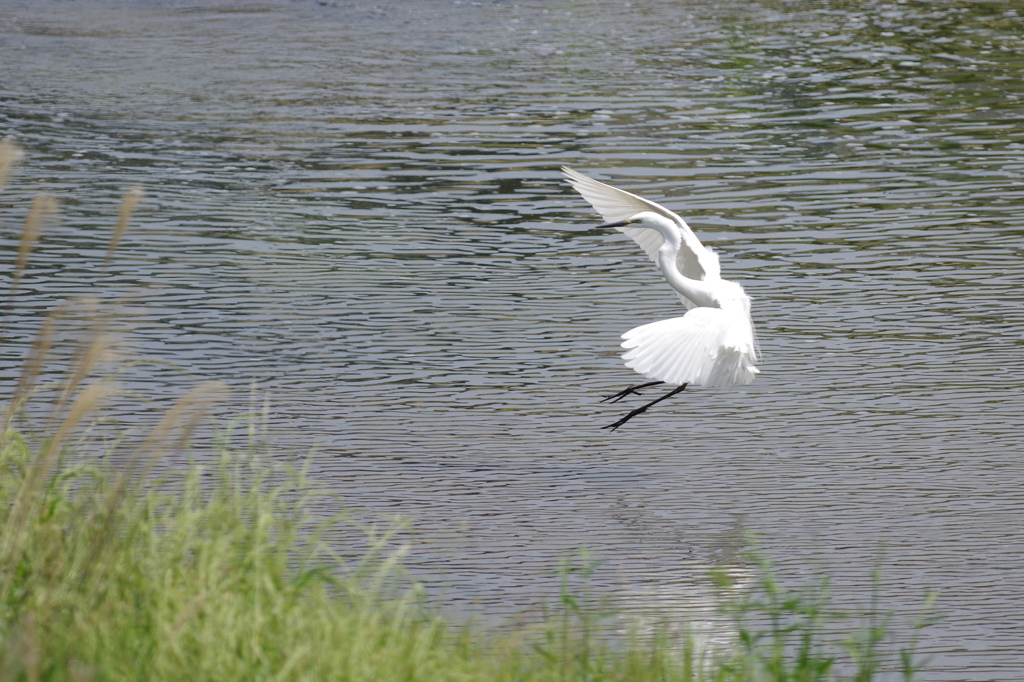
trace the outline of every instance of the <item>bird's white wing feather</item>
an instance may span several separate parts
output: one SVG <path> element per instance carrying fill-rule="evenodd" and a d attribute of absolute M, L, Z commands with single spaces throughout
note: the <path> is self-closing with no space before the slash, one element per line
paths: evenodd
<path fill-rule="evenodd" d="M 564 177 L 608 223 L 622 221 L 644 211 L 653 211 L 678 224 L 682 239 L 682 246 L 677 257 L 677 266 L 683 275 L 692 279 L 715 279 L 720 277 L 720 269 L 717 254 L 703 246 L 691 229 L 681 217 L 657 203 L 598 181 L 563 165 L 562 172 Z M 652 261 L 657 262 L 657 252 L 664 240 L 656 230 L 624 226 L 618 229 L 632 239 L 645 251 Z"/>
<path fill-rule="evenodd" d="M 741 314 L 717 308 L 700 307 L 690 310 L 685 316 L 659 321 L 637 327 L 623 334 L 623 347 L 627 349 L 623 356 L 626 366 L 649 378 L 676 385 L 691 384 L 719 388 L 750 383 L 759 370 L 753 365 L 756 353 L 752 327 L 748 318 Z"/>

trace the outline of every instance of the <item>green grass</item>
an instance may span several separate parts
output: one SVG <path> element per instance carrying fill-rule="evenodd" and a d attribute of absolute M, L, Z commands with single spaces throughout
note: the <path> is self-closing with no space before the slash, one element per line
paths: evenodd
<path fill-rule="evenodd" d="M 465 648 L 439 618 L 426 615 L 415 590 L 400 592 L 386 587 L 393 568 L 386 559 L 355 570 L 333 556 L 318 536 L 318 524 L 304 507 L 304 480 L 297 472 L 272 485 L 267 467 L 238 461 L 238 455 L 225 449 L 220 465 L 206 477 L 194 466 L 184 480 L 158 490 L 129 483 L 99 467 L 60 472 L 33 494 L 33 474 L 39 460 L 22 437 L 8 431 L 0 457 L 0 488 L 10 503 L 0 523 L 4 540 L 0 554 L 0 633 L 3 679 L 282 679 L 431 680 L 486 673 L 485 660 L 468 657 Z"/>
<path fill-rule="evenodd" d="M 99 454 L 87 434 L 118 387 L 110 377 L 118 346 L 112 316 L 82 302 L 71 302 L 43 321 L 12 395 L 0 397 L 0 680 L 274 680 L 431 681 L 440 680 L 549 681 L 762 681 L 873 680 L 884 670 L 913 680 L 919 666 L 911 645 L 893 653 L 885 646 L 887 620 L 870 609 L 866 618 L 852 620 L 829 609 L 825 581 L 794 591 L 782 586 L 767 563 L 754 555 L 757 582 L 752 589 L 731 585 L 726 571 L 716 574 L 733 637 L 712 647 L 674 627 L 633 637 L 609 637 L 609 615 L 567 587 L 538 623 L 499 633 L 448 620 L 401 571 L 402 548 L 389 535 L 366 532 L 358 538 L 359 551 L 338 544 L 357 529 L 344 515 L 324 518 L 325 500 L 301 468 L 282 466 L 262 454 L 251 435 L 236 439 L 227 428 L 211 451 L 175 478 L 155 476 L 161 457 L 186 451 L 193 432 L 226 389 L 218 383 L 202 384 L 165 409 L 161 420 L 146 434 L 127 434 Z M 62 380 L 53 388 L 36 385 L 54 352 L 52 339 L 77 309 L 88 322 Z M 57 203 L 45 197 L 30 210 L 11 277 L 10 295 L 15 295 L 28 258 Z M 114 228 L 108 259 L 123 235 L 141 192 L 131 189 Z M 0 144 L 0 190 L 21 153 L 6 140 Z M 28 429 L 25 405 L 43 400 L 43 424 Z M 597 570 L 585 561 L 582 568 L 565 568 L 566 586 L 571 573 Z"/>

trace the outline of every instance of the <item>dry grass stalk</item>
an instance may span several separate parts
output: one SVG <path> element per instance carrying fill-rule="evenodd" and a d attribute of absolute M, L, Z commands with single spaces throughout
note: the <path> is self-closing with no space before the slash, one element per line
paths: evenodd
<path fill-rule="evenodd" d="M 40 486 L 45 482 L 53 470 L 60 452 L 69 436 L 84 420 L 88 415 L 94 413 L 107 398 L 116 392 L 116 386 L 110 381 L 102 380 L 85 387 L 76 397 L 53 437 L 43 445 L 39 456 L 33 463 L 29 476 L 33 484 Z"/>
<path fill-rule="evenodd" d="M 128 189 L 124 194 L 120 208 L 118 221 L 115 227 L 105 258 L 108 263 L 111 259 L 127 229 L 130 219 L 144 195 L 143 187 L 137 185 Z"/>
<path fill-rule="evenodd" d="M 227 385 L 220 381 L 215 380 L 206 382 L 192 389 L 178 400 L 165 414 L 160 421 L 153 429 L 139 448 L 140 452 L 149 453 L 154 461 L 168 448 L 173 432 L 181 426 L 178 442 L 179 446 L 189 441 L 200 420 L 205 416 L 214 403 L 224 400 L 229 392 Z"/>
<path fill-rule="evenodd" d="M 12 137 L 5 137 L 0 143 L 0 191 L 3 191 L 8 176 L 12 167 L 22 160 L 24 155 L 22 151 L 13 141 Z"/>
<path fill-rule="evenodd" d="M 11 290 L 16 289 L 28 260 L 31 249 L 37 240 L 48 217 L 57 214 L 57 204 L 56 199 L 42 192 L 34 199 L 24 226 L 19 244 L 18 254 L 11 282 Z"/>
<path fill-rule="evenodd" d="M 69 367 L 67 377 L 62 383 L 62 391 L 55 403 L 51 418 L 55 419 L 63 409 L 69 399 L 77 390 L 81 383 L 95 371 L 101 363 L 114 361 L 115 357 L 114 349 L 120 337 L 108 329 L 113 321 L 110 311 L 100 310 L 98 302 L 94 299 L 80 299 L 69 304 L 84 307 L 83 313 L 87 321 L 87 330 L 78 337 L 89 340 L 80 344 Z"/>
<path fill-rule="evenodd" d="M 71 367 L 68 378 L 64 383 L 61 394 L 55 406 L 54 415 L 58 414 L 70 397 L 87 377 L 91 375 L 101 362 L 113 359 L 113 349 L 119 340 L 119 336 L 112 333 L 102 333 L 93 335 L 76 362 Z"/>
<path fill-rule="evenodd" d="M 117 334 L 108 329 L 114 319 L 109 311 L 100 311 L 97 300 L 85 298 L 66 302 L 49 314 L 42 324 L 36 338 L 30 348 L 19 376 L 19 380 L 3 420 L 1 433 L 9 427 L 16 413 L 33 392 L 46 360 L 55 344 L 54 337 L 69 317 L 83 315 L 88 321 L 85 330 L 73 329 L 75 338 L 88 340 L 78 343 L 69 365 L 66 376 L 60 383 L 61 389 L 60 395 L 54 402 L 50 417 L 51 424 L 55 423 L 68 402 L 85 379 L 96 372 L 101 363 L 112 362 L 116 359 L 115 349 L 121 337 Z"/>
<path fill-rule="evenodd" d="M 35 382 L 42 370 L 43 363 L 53 344 L 53 335 L 55 327 L 60 316 L 60 310 L 51 313 L 44 321 L 37 336 L 30 349 L 24 365 L 20 373 L 18 382 L 0 428 L 0 435 L 4 434 L 10 426 L 16 414 L 33 389 Z"/>

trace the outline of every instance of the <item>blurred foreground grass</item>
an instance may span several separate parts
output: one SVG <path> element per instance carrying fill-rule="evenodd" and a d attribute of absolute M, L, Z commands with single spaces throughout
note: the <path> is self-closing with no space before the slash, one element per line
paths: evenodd
<path fill-rule="evenodd" d="M 446 620 L 416 585 L 401 577 L 401 548 L 369 532 L 355 561 L 325 538 L 346 517 L 325 518 L 317 501 L 322 499 L 301 468 L 278 466 L 250 441 L 237 445 L 229 435 L 216 443 L 204 466 L 193 464 L 173 479 L 153 476 L 154 466 L 167 451 L 183 448 L 227 388 L 216 381 L 200 385 L 169 406 L 149 433 L 102 455 L 90 454 L 81 437 L 119 388 L 104 368 L 115 362 L 118 343 L 110 313 L 89 302 L 68 302 L 41 322 L 35 343 L 25 351 L 17 386 L 0 400 L 0 680 L 426 680 L 567 680 L 678 681 L 833 680 L 913 679 L 920 666 L 911 644 L 894 653 L 885 647 L 886 618 L 875 613 L 849 621 L 827 609 L 825 582 L 795 593 L 782 587 L 762 561 L 754 589 L 732 587 L 724 572 L 717 576 L 723 595 L 723 618 L 731 624 L 729 643 L 712 645 L 675 626 L 642 637 L 608 638 L 596 613 L 567 590 L 541 623 L 514 631 L 488 632 Z M 55 331 L 76 308 L 85 308 L 89 322 L 56 388 L 44 393 L 37 384 L 52 350 Z M 43 194 L 31 205 L 7 274 L 9 298 L 15 296 L 33 247 L 57 209 L 56 200 Z M 135 187 L 127 192 L 108 247 L 107 259 L 113 255 L 143 194 Z M 8 139 L 0 143 L 0 190 L 22 153 Z M 25 407 L 45 393 L 48 405 L 29 414 Z M 31 420 L 45 413 L 41 427 Z"/>

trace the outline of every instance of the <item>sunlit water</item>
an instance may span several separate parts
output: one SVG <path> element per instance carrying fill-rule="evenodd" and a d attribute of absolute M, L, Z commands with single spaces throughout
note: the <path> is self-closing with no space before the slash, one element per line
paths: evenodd
<path fill-rule="evenodd" d="M 31 195 L 44 189 L 62 202 L 62 221 L 46 231 L 4 320 L 0 378 L 7 393 L 38 322 L 60 299 L 82 295 L 131 298 L 134 352 L 148 361 L 125 372 L 125 382 L 163 407 L 201 379 L 220 378 L 236 389 L 228 414 L 244 409 L 252 382 L 272 397 L 270 428 L 283 452 L 315 449 L 312 474 L 358 509 L 411 517 L 416 538 L 408 565 L 446 603 L 487 615 L 518 613 L 557 591 L 559 560 L 586 546 L 599 565 L 592 586 L 632 608 L 703 608 L 708 567 L 739 562 L 744 530 L 751 530 L 787 576 L 830 571 L 838 599 L 864 604 L 875 567 L 882 569 L 881 603 L 908 624 L 933 589 L 946 620 L 924 633 L 920 650 L 933 656 L 926 679 L 1024 679 L 1024 404 L 1024 105 L 1024 10 L 1009 2 L 689 1 L 314 3 L 0 3 L 0 135 L 14 135 L 28 156 L 0 199 L 2 246 L 9 264 Z M 755 383 L 723 392 L 691 389 L 612 433 L 602 429 L 631 407 L 599 400 L 639 379 L 618 360 L 618 334 L 636 325 L 681 314 L 681 307 L 648 260 L 624 237 L 591 229 L 601 221 L 557 174 L 563 163 L 666 203 L 684 215 L 751 296 L 764 359 Z M 148 197 L 108 270 L 102 258 L 123 188 L 143 184 Z"/>

